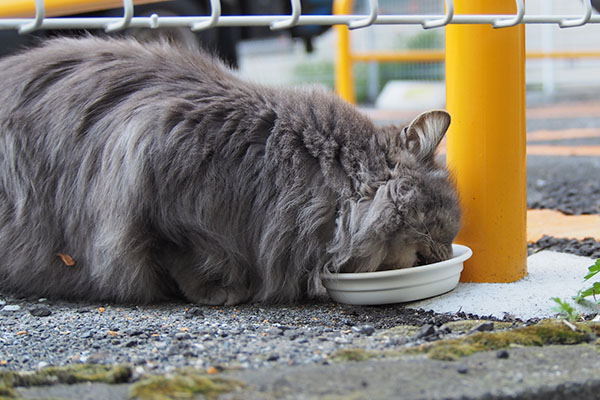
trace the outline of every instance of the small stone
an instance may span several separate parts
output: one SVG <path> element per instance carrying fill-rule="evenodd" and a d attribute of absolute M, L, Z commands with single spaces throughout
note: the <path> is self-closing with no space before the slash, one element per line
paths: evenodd
<path fill-rule="evenodd" d="M 323 361 L 324 359 L 325 358 L 321 355 L 316 354 L 318 355 L 313 355 L 310 359 L 311 362 L 315 363 L 319 363 Z"/>
<path fill-rule="evenodd" d="M 351 342 L 347 339 L 343 337 L 336 337 L 334 340 L 335 343 L 340 344 L 347 344 Z"/>
<path fill-rule="evenodd" d="M 175 339 L 180 340 L 186 340 L 191 338 L 190 334 L 185 332 L 179 332 L 174 335 Z"/>
<path fill-rule="evenodd" d="M 478 325 L 474 327 L 471 331 L 474 332 L 486 332 L 493 331 L 494 329 L 494 323 L 490 321 L 489 322 L 485 322 Z"/>
<path fill-rule="evenodd" d="M 367 324 L 360 326 L 354 326 L 350 329 L 353 331 L 363 335 L 370 336 L 375 332 L 375 328 L 371 325 Z"/>
<path fill-rule="evenodd" d="M 39 363 L 38 361 L 37 367 L 38 369 L 42 369 L 48 367 L 49 365 L 49 363 L 45 361 L 40 361 Z"/>
<path fill-rule="evenodd" d="M 284 331 L 290 330 L 293 329 L 291 326 L 276 324 L 274 326 L 283 330 Z"/>
<path fill-rule="evenodd" d="M 22 308 L 18 305 L 5 305 L 2 310 L 4 312 L 15 312 L 20 310 Z"/>
<path fill-rule="evenodd" d="M 422 326 L 419 330 L 416 335 L 416 338 L 424 338 L 432 335 L 436 333 L 435 327 L 431 324 L 427 324 Z"/>
<path fill-rule="evenodd" d="M 184 313 L 184 317 L 187 319 L 198 318 L 202 318 L 204 317 L 204 313 L 202 309 L 197 307 L 194 307 L 189 309 Z"/>
<path fill-rule="evenodd" d="M 155 347 L 160 350 L 165 349 L 168 347 L 168 343 L 164 342 L 157 342 L 156 344 L 155 342 Z"/>
<path fill-rule="evenodd" d="M 459 365 L 456 370 L 457 370 L 458 373 L 463 374 L 467 374 L 469 370 L 469 368 L 465 365 Z"/>
<path fill-rule="evenodd" d="M 508 359 L 509 357 L 509 352 L 505 349 L 501 349 L 496 352 L 496 357 L 499 359 Z"/>
<path fill-rule="evenodd" d="M 362 334 L 367 335 L 365 336 L 370 336 L 375 332 L 375 328 L 371 325 L 365 325 L 361 327 L 360 332 Z"/>
<path fill-rule="evenodd" d="M 136 340 L 130 340 L 123 345 L 128 348 L 134 347 L 138 345 L 138 341 Z"/>
<path fill-rule="evenodd" d="M 279 328 L 273 327 L 269 328 L 264 331 L 267 335 L 277 336 L 278 335 L 283 335 L 283 330 Z"/>
<path fill-rule="evenodd" d="M 277 361 L 280 357 L 280 355 L 276 353 L 272 353 L 267 357 L 267 361 Z"/>
<path fill-rule="evenodd" d="M 196 349 L 202 351 L 203 351 L 207 348 L 205 346 L 199 343 L 194 343 L 193 346 Z"/>
<path fill-rule="evenodd" d="M 80 337 L 85 339 L 93 337 L 93 335 L 92 331 L 87 331 L 83 332 L 80 336 Z"/>
<path fill-rule="evenodd" d="M 44 306 L 35 306 L 31 308 L 30 307 L 29 311 L 32 316 L 41 317 L 46 317 L 51 315 L 52 313 L 50 309 L 48 307 Z"/>

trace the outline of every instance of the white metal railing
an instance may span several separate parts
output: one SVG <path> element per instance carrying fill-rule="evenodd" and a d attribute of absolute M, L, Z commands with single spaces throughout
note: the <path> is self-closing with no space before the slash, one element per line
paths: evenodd
<path fill-rule="evenodd" d="M 288 28 L 299 25 L 346 25 L 352 29 L 366 27 L 372 25 L 388 25 L 393 24 L 420 25 L 424 28 L 438 28 L 450 24 L 489 24 L 497 28 L 513 26 L 519 24 L 555 24 L 563 28 L 580 26 L 590 23 L 600 23 L 600 15 L 592 13 L 592 0 L 583 0 L 583 9 L 581 15 L 527 15 L 524 0 L 515 0 L 517 10 L 514 15 L 465 15 L 455 14 L 453 0 L 446 0 L 446 13 L 442 15 L 380 15 L 378 0 L 369 0 L 369 15 L 302 15 L 300 0 L 290 0 L 292 15 L 264 15 L 230 16 L 221 15 L 221 0 L 210 0 L 211 14 L 206 16 L 161 16 L 154 14 L 148 17 L 133 17 L 133 0 L 123 0 L 124 17 L 59 17 L 45 18 L 44 0 L 36 0 L 36 16 L 32 18 L 0 18 L 0 30 L 16 29 L 21 33 L 27 33 L 39 29 L 103 29 L 107 31 L 115 31 L 130 27 L 139 28 L 188 27 L 193 30 L 201 30 L 214 27 L 241 26 L 267 26 L 274 30 Z"/>

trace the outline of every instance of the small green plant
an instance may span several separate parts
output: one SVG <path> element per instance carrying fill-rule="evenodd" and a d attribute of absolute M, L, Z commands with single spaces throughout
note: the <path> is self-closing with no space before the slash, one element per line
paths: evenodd
<path fill-rule="evenodd" d="M 591 286 L 581 289 L 573 298 L 577 304 L 582 304 L 586 302 L 587 298 L 592 297 L 595 305 L 600 305 L 600 281 L 591 282 Z M 552 300 L 558 304 L 553 309 L 553 310 L 570 321 L 575 321 L 581 318 L 581 315 L 575 311 L 574 307 L 569 302 L 553 296 Z M 597 259 L 595 264 L 588 267 L 588 272 L 584 278 L 584 282 L 590 282 L 590 280 L 600 273 L 600 259 Z M 595 297 L 598 293 L 599 297 Z"/>
<path fill-rule="evenodd" d="M 591 286 L 585 289 L 579 291 L 575 299 L 576 303 L 581 303 L 584 299 L 591 296 L 596 304 L 600 304 L 600 299 L 596 298 L 596 294 L 600 294 L 600 281 L 592 282 Z M 600 272 L 600 259 L 597 259 L 594 265 L 593 265 L 588 268 L 588 274 L 584 278 L 585 281 L 588 282 Z"/>
<path fill-rule="evenodd" d="M 552 300 L 558 304 L 552 310 L 556 312 L 568 320 L 572 322 L 577 321 L 582 316 L 578 313 L 577 313 L 573 306 L 568 302 L 557 297 L 553 297 Z"/>

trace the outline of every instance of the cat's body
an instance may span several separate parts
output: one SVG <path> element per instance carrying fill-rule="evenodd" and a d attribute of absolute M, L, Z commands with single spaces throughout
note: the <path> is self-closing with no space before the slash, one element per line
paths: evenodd
<path fill-rule="evenodd" d="M 360 271 L 413 266 L 417 260 L 434 261 L 451 256 L 450 245 L 458 229 L 459 215 L 456 195 L 445 170 L 433 162 L 433 151 L 450 123 L 444 111 L 422 115 L 407 129 L 377 128 L 351 106 L 319 89 L 276 89 L 245 83 L 209 56 L 164 45 L 88 38 L 55 40 L 42 47 L 0 61 L 0 291 L 26 295 L 142 303 L 159 301 L 178 296 L 203 304 L 231 304 L 247 301 L 288 302 L 316 292 L 319 272 L 325 270 Z"/>

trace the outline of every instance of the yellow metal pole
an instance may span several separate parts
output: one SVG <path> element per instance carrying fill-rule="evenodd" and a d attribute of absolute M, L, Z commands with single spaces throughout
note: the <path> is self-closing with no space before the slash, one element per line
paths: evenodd
<path fill-rule="evenodd" d="M 448 25 L 446 29 L 446 65 L 447 107 L 453 119 L 448 135 L 447 148 L 447 162 L 456 179 L 463 210 L 463 226 L 456 241 L 473 248 L 473 257 L 465 263 L 461 280 L 475 282 L 511 282 L 526 276 L 526 167 L 525 124 L 525 53 L 524 26 L 495 29 L 488 25 Z M 516 9 L 514 0 L 455 0 L 456 14 L 514 14 Z"/>
<path fill-rule="evenodd" d="M 336 25 L 334 27 L 337 37 L 337 42 L 335 62 L 335 89 L 339 96 L 349 102 L 354 104 L 356 101 L 355 96 L 353 74 L 353 66 L 350 51 L 350 36 L 348 27 L 345 25 Z M 352 11 L 353 0 L 335 0 L 333 6 L 333 13 L 339 15 L 349 15 Z"/>
<path fill-rule="evenodd" d="M 123 0 L 45 0 L 46 17 L 50 17 L 75 14 L 109 9 L 123 7 Z M 11 18 L 19 18 L 23 17 L 27 18 L 35 16 L 35 0 L 0 0 L 0 17 Z M 133 4 L 140 4 L 156 2 L 166 0 L 135 0 Z"/>

